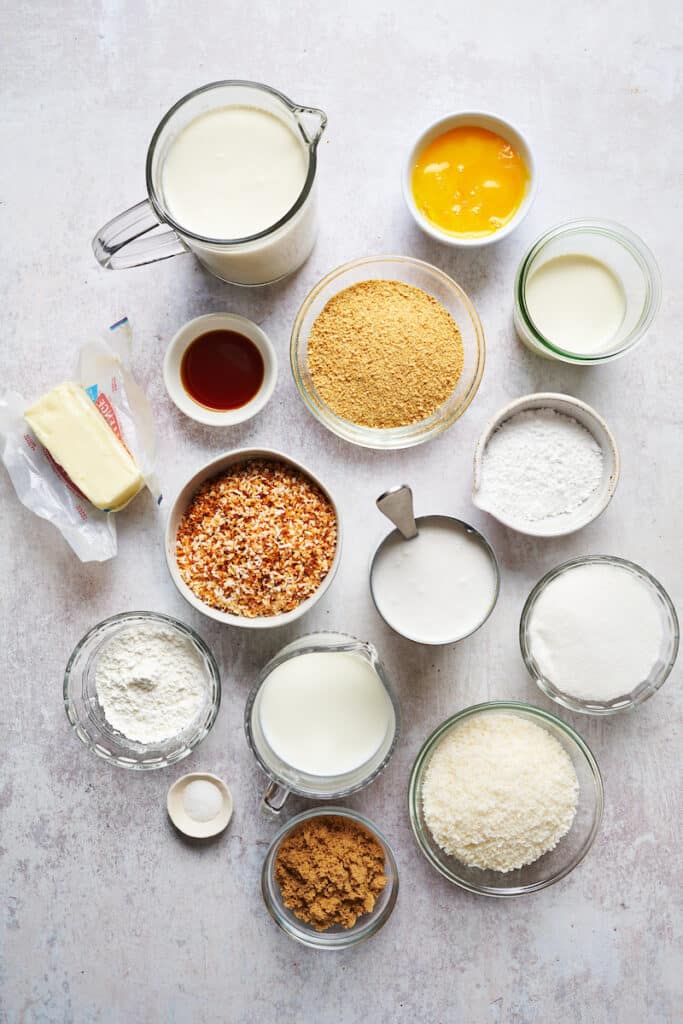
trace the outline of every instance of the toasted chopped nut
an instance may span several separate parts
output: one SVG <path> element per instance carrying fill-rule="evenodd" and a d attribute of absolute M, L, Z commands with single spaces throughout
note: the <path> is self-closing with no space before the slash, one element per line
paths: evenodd
<path fill-rule="evenodd" d="M 176 540 L 176 559 L 181 576 L 193 593 L 207 605 L 232 614 L 249 618 L 282 614 L 296 608 L 316 591 L 330 571 L 336 550 L 337 526 L 335 511 L 330 501 L 310 479 L 293 467 L 280 462 L 254 459 L 231 467 L 229 471 L 205 482 L 191 501 L 180 523 Z"/>

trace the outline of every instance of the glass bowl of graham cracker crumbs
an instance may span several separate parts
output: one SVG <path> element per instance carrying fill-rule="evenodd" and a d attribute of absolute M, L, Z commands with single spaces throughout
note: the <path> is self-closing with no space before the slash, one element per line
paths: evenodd
<path fill-rule="evenodd" d="M 336 950 L 344 949 L 370 938 L 386 923 L 395 906 L 399 883 L 396 861 L 389 843 L 376 826 L 358 813 L 344 807 L 325 806 L 297 814 L 277 833 L 268 850 L 262 870 L 262 892 L 266 908 L 277 925 L 289 936 L 302 944 L 315 949 Z"/>
<path fill-rule="evenodd" d="M 334 434 L 356 445 L 374 449 L 401 449 L 418 445 L 442 433 L 465 412 L 478 390 L 485 364 L 485 342 L 481 321 L 469 297 L 456 282 L 431 264 L 408 257 L 387 255 L 362 258 L 342 265 L 325 276 L 306 297 L 296 317 L 290 343 L 291 368 L 299 394 L 312 414 Z"/>

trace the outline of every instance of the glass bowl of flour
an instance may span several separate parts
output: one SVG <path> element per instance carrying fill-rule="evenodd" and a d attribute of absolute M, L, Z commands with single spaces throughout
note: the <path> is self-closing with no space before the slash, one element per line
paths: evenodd
<path fill-rule="evenodd" d="M 161 768 L 180 761 L 192 752 L 212 728 L 220 706 L 221 688 L 218 666 L 209 648 L 194 630 L 174 618 L 147 611 L 123 613 L 104 620 L 89 630 L 75 648 L 66 667 L 64 681 L 64 700 L 67 717 L 78 738 L 96 755 L 120 767 L 140 771 Z"/>

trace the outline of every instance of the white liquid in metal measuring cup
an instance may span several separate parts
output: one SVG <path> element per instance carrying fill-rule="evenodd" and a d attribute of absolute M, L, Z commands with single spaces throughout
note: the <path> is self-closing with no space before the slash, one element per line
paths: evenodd
<path fill-rule="evenodd" d="M 371 664 L 356 654 L 337 651 L 311 652 L 290 658 L 275 668 L 266 679 L 261 690 L 258 711 L 261 728 L 268 744 L 280 759 L 296 770 L 313 775 L 334 777 L 350 772 L 368 762 L 376 754 L 386 737 L 394 716 L 390 698 Z"/>
<path fill-rule="evenodd" d="M 619 279 L 607 265 L 592 257 L 579 254 L 567 254 L 550 259 L 532 272 L 525 285 L 525 298 L 529 314 L 538 331 L 550 342 L 558 347 L 579 355 L 595 355 L 609 349 L 623 321 L 626 309 L 625 292 Z"/>
<path fill-rule="evenodd" d="M 162 191 L 171 214 L 180 225 L 197 234 L 216 239 L 241 239 L 268 229 L 278 222 L 294 205 L 303 188 L 308 172 L 308 153 L 302 139 L 280 119 L 267 111 L 245 106 L 226 106 L 206 112 L 188 123 L 171 143 L 165 158 L 162 174 Z"/>
<path fill-rule="evenodd" d="M 416 641 L 435 644 L 452 642 L 467 635 L 477 628 L 487 616 L 494 601 L 497 585 L 497 575 L 488 549 L 477 537 L 455 522 L 437 520 L 418 523 L 419 536 L 407 541 L 397 533 L 387 540 L 375 558 L 372 574 L 372 590 L 378 609 L 387 623 L 398 632 Z"/>

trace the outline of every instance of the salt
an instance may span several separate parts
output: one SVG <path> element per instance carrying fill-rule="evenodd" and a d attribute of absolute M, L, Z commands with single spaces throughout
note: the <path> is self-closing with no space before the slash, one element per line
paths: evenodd
<path fill-rule="evenodd" d="M 597 489 L 603 477 L 603 451 L 593 435 L 575 419 L 547 408 L 518 412 L 502 423 L 489 439 L 484 452 L 478 500 L 481 506 L 512 521 L 533 522 L 569 513 L 580 507 Z"/>
<path fill-rule="evenodd" d="M 188 783 L 183 792 L 183 802 L 184 810 L 191 819 L 197 822 L 207 822 L 215 818 L 221 811 L 223 804 L 223 796 L 219 788 L 211 781 L 204 779 L 196 779 Z"/>

